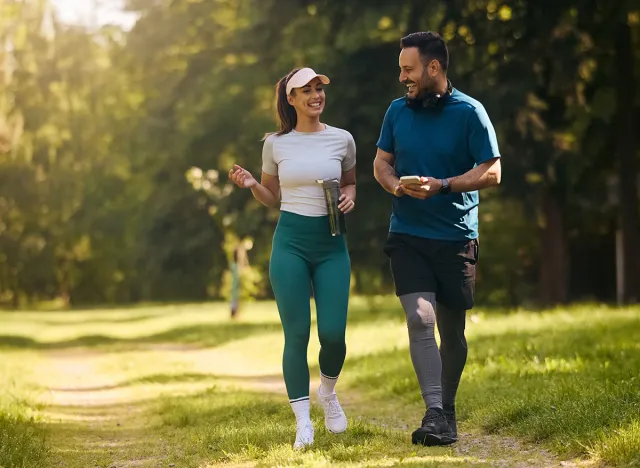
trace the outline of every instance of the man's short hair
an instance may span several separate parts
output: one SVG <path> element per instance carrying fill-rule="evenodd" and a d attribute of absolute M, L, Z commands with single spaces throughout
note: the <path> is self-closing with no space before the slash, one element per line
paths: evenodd
<path fill-rule="evenodd" d="M 417 32 L 409 34 L 401 39 L 401 48 L 407 48 L 416 47 L 425 65 L 434 59 L 438 61 L 445 72 L 447 71 L 449 64 L 449 55 L 447 46 L 443 38 L 436 32 L 429 31 L 427 32 Z"/>

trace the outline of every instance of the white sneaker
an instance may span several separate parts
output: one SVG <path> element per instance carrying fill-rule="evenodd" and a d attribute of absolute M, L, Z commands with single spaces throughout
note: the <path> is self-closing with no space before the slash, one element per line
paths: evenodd
<path fill-rule="evenodd" d="M 347 428 L 347 419 L 338 401 L 336 393 L 334 393 L 327 395 L 323 395 L 321 391 L 321 387 L 319 387 L 317 392 L 319 401 L 324 410 L 325 416 L 325 425 L 328 431 L 332 433 L 343 433 Z"/>
<path fill-rule="evenodd" d="M 311 421 L 308 421 L 297 427 L 296 434 L 296 439 L 294 443 L 293 448 L 297 450 L 304 448 L 313 444 L 314 440 L 314 429 Z"/>

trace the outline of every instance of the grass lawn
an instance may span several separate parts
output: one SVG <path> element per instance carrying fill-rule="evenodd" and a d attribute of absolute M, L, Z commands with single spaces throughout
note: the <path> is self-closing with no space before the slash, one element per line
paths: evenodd
<path fill-rule="evenodd" d="M 45 427 L 37 422 L 34 416 L 39 407 L 32 397 L 32 390 L 24 382 L 25 364 L 30 361 L 28 354 L 20 351 L 8 353 L 0 348 L 0 467 L 39 467 L 43 466 L 49 454 Z"/>
<path fill-rule="evenodd" d="M 343 435 L 328 435 L 312 396 L 316 443 L 313 448 L 300 452 L 292 451 L 295 424 L 285 396 L 280 367 L 283 339 L 274 303 L 248 304 L 237 323 L 229 322 L 225 304 L 176 305 L 60 312 L 44 311 L 0 312 L 0 467 L 92 467 L 328 466 L 516 466 L 627 465 L 640 463 L 640 308 L 618 309 L 596 306 L 584 306 L 537 313 L 521 312 L 504 315 L 478 310 L 469 315 L 467 329 L 469 356 L 458 399 L 460 442 L 447 448 L 424 448 L 410 445 L 410 433 L 421 420 L 423 409 L 407 348 L 407 332 L 396 298 L 353 298 L 349 321 L 347 362 L 337 389 L 351 425 Z M 312 392 L 317 384 L 317 339 L 314 334 L 308 350 L 313 375 Z"/>

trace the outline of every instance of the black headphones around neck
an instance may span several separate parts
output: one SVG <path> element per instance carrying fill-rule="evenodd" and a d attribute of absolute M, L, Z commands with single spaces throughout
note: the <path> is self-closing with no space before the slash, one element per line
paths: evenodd
<path fill-rule="evenodd" d="M 453 91 L 453 87 L 449 79 L 447 79 L 447 89 L 444 94 L 440 93 L 431 92 L 427 93 L 420 98 L 411 98 L 407 95 L 405 99 L 407 106 L 412 109 L 429 108 L 433 109 L 438 107 L 443 100 L 443 98 L 447 97 L 451 95 Z"/>

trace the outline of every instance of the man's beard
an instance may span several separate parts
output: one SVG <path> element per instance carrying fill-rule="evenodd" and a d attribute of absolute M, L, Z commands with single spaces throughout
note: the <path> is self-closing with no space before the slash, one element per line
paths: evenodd
<path fill-rule="evenodd" d="M 413 103 L 418 104 L 427 96 L 431 93 L 436 92 L 435 88 L 436 86 L 436 79 L 428 76 L 425 71 L 419 82 L 415 83 L 418 90 L 415 96 L 410 96 L 408 92 L 406 95 L 406 100 Z"/>
<path fill-rule="evenodd" d="M 435 92 L 436 82 L 435 78 L 428 77 L 423 75 L 420 80 L 416 85 L 418 89 L 418 91 L 414 99 L 418 100 L 422 99 L 429 94 Z"/>

